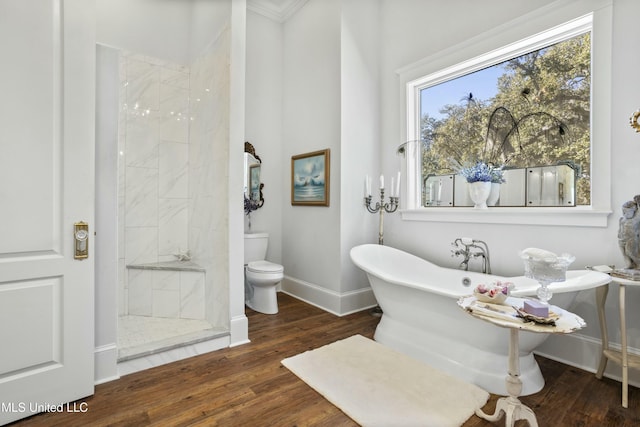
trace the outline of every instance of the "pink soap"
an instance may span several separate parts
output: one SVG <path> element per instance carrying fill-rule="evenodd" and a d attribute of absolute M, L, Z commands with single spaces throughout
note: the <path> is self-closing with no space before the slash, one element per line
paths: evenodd
<path fill-rule="evenodd" d="M 549 316 L 549 310 L 547 306 L 536 300 L 525 300 L 524 303 L 523 310 L 527 313 L 532 314 L 532 315 L 545 318 Z"/>

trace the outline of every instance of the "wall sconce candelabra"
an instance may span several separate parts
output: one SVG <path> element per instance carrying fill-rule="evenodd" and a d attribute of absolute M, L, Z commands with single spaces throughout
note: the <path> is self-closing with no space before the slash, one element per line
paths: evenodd
<path fill-rule="evenodd" d="M 372 197 L 370 189 L 370 181 L 368 176 L 366 177 L 365 184 L 365 197 L 364 201 L 367 209 L 370 213 L 380 213 L 379 222 L 379 234 L 378 243 L 383 246 L 384 232 L 384 212 L 392 213 L 397 210 L 399 203 L 399 195 L 400 173 L 398 173 L 398 178 L 397 183 L 394 183 L 394 179 L 392 178 L 389 202 L 385 203 L 384 177 L 380 175 L 380 201 L 376 202 L 374 206 L 372 206 Z"/>

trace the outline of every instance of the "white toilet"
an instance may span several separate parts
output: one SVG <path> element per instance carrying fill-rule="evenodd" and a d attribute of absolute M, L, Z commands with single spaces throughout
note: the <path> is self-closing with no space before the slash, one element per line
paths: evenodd
<path fill-rule="evenodd" d="M 245 304 L 253 310 L 266 314 L 276 314 L 278 311 L 276 292 L 276 286 L 280 283 L 283 278 L 283 266 L 265 260 L 268 243 L 268 233 L 250 233 L 244 235 L 245 290 Z"/>

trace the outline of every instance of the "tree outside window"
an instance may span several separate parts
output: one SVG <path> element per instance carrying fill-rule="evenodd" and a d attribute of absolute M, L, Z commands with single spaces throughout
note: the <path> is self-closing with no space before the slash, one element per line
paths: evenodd
<path fill-rule="evenodd" d="M 576 201 L 578 205 L 591 205 L 590 172 L 591 33 L 585 33 L 580 35 L 455 79 L 420 89 L 420 131 L 423 144 L 422 175 L 455 173 L 455 165 L 472 164 L 480 160 L 506 169 L 565 164 L 570 165 L 576 172 Z"/>

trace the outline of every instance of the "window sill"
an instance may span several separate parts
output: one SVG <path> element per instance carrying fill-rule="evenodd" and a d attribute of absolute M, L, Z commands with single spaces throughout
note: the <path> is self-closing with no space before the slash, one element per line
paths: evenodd
<path fill-rule="evenodd" d="M 606 227 L 608 216 L 613 212 L 610 210 L 596 209 L 586 206 L 562 207 L 557 208 L 551 207 L 530 208 L 516 207 L 494 207 L 483 210 L 461 207 L 452 208 L 442 207 L 414 209 L 400 211 L 402 220 L 409 221 L 416 221 L 464 223 L 507 224 L 530 225 L 543 225 L 581 227 Z"/>

